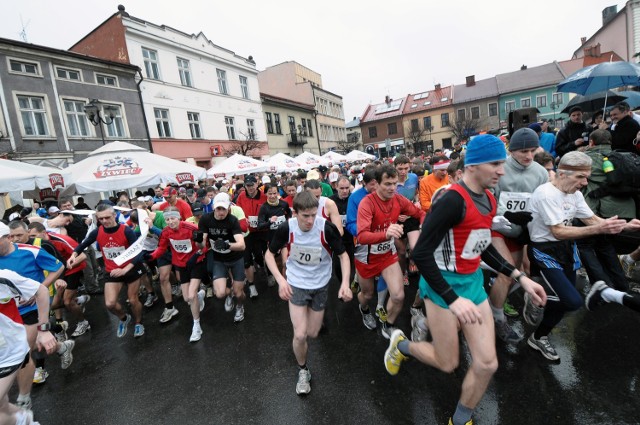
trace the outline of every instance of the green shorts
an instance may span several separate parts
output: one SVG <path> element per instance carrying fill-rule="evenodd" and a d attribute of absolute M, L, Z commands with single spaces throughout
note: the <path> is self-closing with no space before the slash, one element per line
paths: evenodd
<path fill-rule="evenodd" d="M 463 297 L 471 300 L 474 304 L 479 305 L 487 299 L 487 295 L 483 285 L 483 276 L 482 271 L 479 267 L 474 273 L 468 274 L 462 274 L 446 271 L 440 271 L 445 280 L 459 297 Z M 448 310 L 448 305 L 428 284 L 421 275 L 419 282 L 420 297 L 429 299 L 437 305 Z"/>

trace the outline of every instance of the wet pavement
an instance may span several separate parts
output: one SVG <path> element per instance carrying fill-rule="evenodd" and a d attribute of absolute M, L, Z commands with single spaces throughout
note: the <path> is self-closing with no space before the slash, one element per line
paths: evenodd
<path fill-rule="evenodd" d="M 197 343 L 188 343 L 192 322 L 188 308 L 181 300 L 176 302 L 181 314 L 168 324 L 160 325 L 161 304 L 145 310 L 146 335 L 134 340 L 132 327 L 123 339 L 116 338 L 116 319 L 104 309 L 102 296 L 93 297 L 86 310 L 93 330 L 77 339 L 73 366 L 62 372 L 56 356 L 47 361 L 50 375 L 46 383 L 35 387 L 32 393 L 36 417 L 43 425 L 108 424 L 445 424 L 457 404 L 461 381 L 469 364 L 468 352 L 463 348 L 461 366 L 454 374 L 444 374 L 414 360 L 403 364 L 397 377 L 387 375 L 382 360 L 388 342 L 378 332 L 365 330 L 355 303 L 344 303 L 336 299 L 337 284 L 333 283 L 327 319 L 328 330 L 310 344 L 309 365 L 312 375 L 312 392 L 303 398 L 296 395 L 297 366 L 291 348 L 292 331 L 286 303 L 277 298 L 277 290 L 258 283 L 259 299 L 247 301 L 244 322 L 234 325 L 232 313 L 225 313 L 222 300 L 208 299 L 202 317 L 203 339 Z M 498 342 L 499 369 L 474 415 L 475 424 L 640 424 L 640 316 L 618 305 L 606 305 L 593 314 L 582 310 L 567 317 L 550 337 L 561 357 L 561 362 L 549 362 L 523 342 L 514 346 Z M 407 289 L 405 309 L 397 325 L 410 332 L 408 307 L 415 292 L 415 283 Z M 525 332 L 522 319 L 509 320 Z M 522 305 L 516 295 L 514 305 Z"/>

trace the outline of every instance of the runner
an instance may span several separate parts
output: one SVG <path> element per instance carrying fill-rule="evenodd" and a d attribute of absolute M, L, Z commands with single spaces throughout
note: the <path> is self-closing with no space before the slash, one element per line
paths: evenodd
<path fill-rule="evenodd" d="M 401 310 L 404 299 L 404 291 L 402 273 L 399 265 L 394 242 L 394 238 L 400 238 L 404 231 L 404 226 L 398 223 L 398 218 L 402 215 L 410 216 L 421 222 L 425 218 L 425 213 L 404 197 L 396 193 L 397 179 L 397 172 L 393 166 L 386 164 L 376 168 L 376 180 L 378 184 L 376 190 L 363 199 L 358 208 L 357 225 L 358 232 L 357 236 L 359 245 L 356 249 L 355 256 L 355 265 L 360 277 L 359 283 L 362 290 L 359 296 L 362 311 L 373 295 L 373 279 L 377 276 L 383 276 L 389 290 L 390 297 L 387 303 L 387 321 L 382 324 L 382 335 L 388 339 L 395 328 L 395 321 Z"/>
<path fill-rule="evenodd" d="M 343 232 L 342 241 L 350 261 L 350 271 L 349 282 L 353 282 L 355 276 L 354 253 L 355 248 L 354 241 L 354 236 L 346 229 L 347 219 L 347 212 L 349 201 L 351 195 L 350 192 L 351 186 L 349 180 L 346 176 L 342 176 L 337 179 L 335 194 L 330 198 L 336 205 L 341 218 L 341 222 L 343 226 Z M 342 279 L 340 264 L 337 257 L 334 257 L 334 272 L 339 279 Z"/>
<path fill-rule="evenodd" d="M 349 273 L 349 259 L 342 243 L 341 236 L 332 223 L 317 215 L 318 201 L 310 192 L 300 192 L 294 199 L 295 218 L 290 219 L 278 228 L 265 256 L 266 263 L 278 282 L 280 298 L 289 302 L 289 310 L 294 333 L 293 342 L 293 349 L 299 369 L 296 390 L 297 395 L 308 394 L 311 390 L 310 382 L 311 374 L 307 365 L 308 338 L 316 338 L 321 327 L 328 296 L 328 287 L 332 271 L 332 252 L 340 257 L 342 276 L 338 297 L 344 301 L 350 301 L 352 297 L 348 279 Z M 288 254 L 286 263 L 287 279 L 279 272 L 274 256 L 281 251 Z"/>
<path fill-rule="evenodd" d="M 345 232 L 344 231 L 342 223 L 342 219 L 338 211 L 338 209 L 334 201 L 321 195 L 322 191 L 321 184 L 317 179 L 308 179 L 304 186 L 305 190 L 310 191 L 315 196 L 319 203 L 317 210 L 318 216 L 330 221 L 336 226 L 341 235 Z"/>
<path fill-rule="evenodd" d="M 181 220 L 185 220 L 192 216 L 191 208 L 187 202 L 183 200 L 178 198 L 178 191 L 175 187 L 167 186 L 164 190 L 163 194 L 164 196 L 165 202 L 155 204 L 151 207 L 153 211 L 159 210 L 162 211 L 169 206 L 177 207 L 180 210 Z"/>
<path fill-rule="evenodd" d="M 120 319 L 117 331 L 117 337 L 121 338 L 125 336 L 132 316 L 125 312 L 118 300 L 119 294 L 124 284 L 127 288 L 127 295 L 135 323 L 133 336 L 137 338 L 143 336 L 145 331 L 142 321 L 142 305 L 138 298 L 140 279 L 145 271 L 141 263 L 142 251 L 134 258 L 119 266 L 113 261 L 136 241 L 136 235 L 132 229 L 116 222 L 116 214 L 114 208 L 107 204 L 99 204 L 96 209 L 96 218 L 102 225 L 89 233 L 84 241 L 75 249 L 67 263 L 68 268 L 73 268 L 78 262 L 77 257 L 87 247 L 97 241 L 102 253 L 107 274 L 104 293 L 106 307 L 111 313 Z"/>
<path fill-rule="evenodd" d="M 390 375 L 397 375 L 402 361 L 410 356 L 449 374 L 457 368 L 460 359 L 458 331 L 462 330 L 471 353 L 472 362 L 463 382 L 461 396 L 456 411 L 448 423 L 455 425 L 471 424 L 473 411 L 483 395 L 498 364 L 496 357 L 494 327 L 480 268 L 480 257 L 493 268 L 520 281 L 523 288 L 533 296 L 534 302 L 542 305 L 545 301 L 544 289 L 502 259 L 490 243 L 490 230 L 496 209 L 496 201 L 488 189 L 495 186 L 503 172 L 503 164 L 506 158 L 506 151 L 502 142 L 493 135 L 481 135 L 469 142 L 465 158 L 465 169 L 462 181 L 452 186 L 432 208 L 426 220 L 414 253 L 414 260 L 421 273 L 420 290 L 425 300 L 433 342 L 409 342 L 400 329 L 394 331 L 385 355 L 385 366 Z"/>
<path fill-rule="evenodd" d="M 269 183 L 265 185 L 265 193 L 267 197 L 267 202 L 262 205 L 259 212 L 258 221 L 258 230 L 268 230 L 267 243 L 269 244 L 273 238 L 277 227 L 293 216 L 287 202 L 278 198 L 278 186 L 274 183 Z M 267 283 L 269 287 L 275 286 L 276 282 L 274 277 L 267 267 Z"/>

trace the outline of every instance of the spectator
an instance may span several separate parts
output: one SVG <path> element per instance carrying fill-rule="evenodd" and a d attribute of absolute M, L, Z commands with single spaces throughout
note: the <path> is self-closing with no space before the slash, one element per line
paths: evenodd
<path fill-rule="evenodd" d="M 611 133 L 611 150 L 622 150 L 630 152 L 635 152 L 635 147 L 633 142 L 637 134 L 640 129 L 640 125 L 630 115 L 630 110 L 629 105 L 625 102 L 619 102 L 611 109 L 610 114 L 612 124 L 608 131 Z"/>
<path fill-rule="evenodd" d="M 555 147 L 557 155 L 561 157 L 568 152 L 576 150 L 580 147 L 588 145 L 588 137 L 589 129 L 582 119 L 582 109 L 576 105 L 570 109 L 570 119 L 563 129 L 559 131 L 556 137 L 556 147 Z"/>

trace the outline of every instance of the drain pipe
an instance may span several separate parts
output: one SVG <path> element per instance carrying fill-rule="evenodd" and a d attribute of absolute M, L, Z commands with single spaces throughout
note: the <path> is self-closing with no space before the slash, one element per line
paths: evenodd
<path fill-rule="evenodd" d="M 139 67 L 137 70 L 137 72 L 140 78 L 136 84 L 138 89 L 139 98 L 143 116 L 143 120 L 145 127 L 149 149 L 150 153 L 154 153 L 150 137 L 149 129 L 145 110 L 142 96 L 140 86 L 144 79 L 144 78 Z"/>

